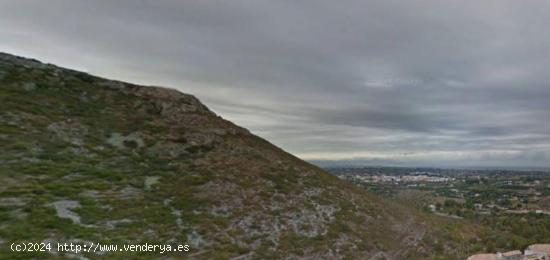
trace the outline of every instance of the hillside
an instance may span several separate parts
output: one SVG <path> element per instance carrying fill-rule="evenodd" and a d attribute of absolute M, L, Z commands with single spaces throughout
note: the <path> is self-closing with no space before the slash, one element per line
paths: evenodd
<path fill-rule="evenodd" d="M 287 153 L 246 130 L 216 115 L 194 97 L 171 89 L 142 86 L 105 79 L 7 54 L 0 54 L 0 184 L 0 258 L 56 256 L 63 253 L 11 252 L 8 246 L 13 242 L 37 242 L 44 241 L 86 243 L 90 242 L 113 243 L 189 244 L 190 252 L 165 253 L 164 256 L 183 256 L 201 259 L 242 257 L 239 259 L 272 258 L 307 258 L 394 259 L 455 258 L 466 256 L 472 251 L 473 243 L 459 241 L 476 241 L 474 232 L 461 223 L 434 219 L 406 207 L 387 202 Z M 87 257 L 106 256 L 123 259 L 129 256 L 156 258 L 158 253 L 118 253 L 83 253 Z"/>

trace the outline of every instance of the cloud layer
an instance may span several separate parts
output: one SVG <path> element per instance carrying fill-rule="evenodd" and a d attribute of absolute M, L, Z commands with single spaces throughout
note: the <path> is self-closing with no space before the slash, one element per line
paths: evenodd
<path fill-rule="evenodd" d="M 146 84 L 170 86 L 196 95 L 215 111 L 304 159 L 361 160 L 368 162 L 391 162 L 402 165 L 455 166 L 550 166 L 550 55 L 550 35 L 546 32 L 550 19 L 550 1 L 438 1 L 362 1 L 358 0 L 282 1 L 243 0 L 221 1 L 111 1 L 107 2 L 62 0 L 40 1 L 18 1 L 0 0 L 0 50 L 27 56 L 109 77 Z"/>

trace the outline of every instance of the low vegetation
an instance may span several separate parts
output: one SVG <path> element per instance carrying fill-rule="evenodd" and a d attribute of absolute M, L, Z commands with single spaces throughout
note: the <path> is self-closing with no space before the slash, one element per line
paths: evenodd
<path fill-rule="evenodd" d="M 377 197 L 288 154 L 268 142 L 217 116 L 192 96 L 168 89 L 139 86 L 105 79 L 5 54 L 0 54 L 0 185 L 0 258 L 50 257 L 64 253 L 11 252 L 7 246 L 12 242 L 72 242 L 189 244 L 191 251 L 183 255 L 190 258 L 223 259 L 240 256 L 257 259 L 291 257 L 364 259 L 438 259 L 461 258 L 476 250 L 479 230 L 461 222 L 451 221 Z M 133 257 L 156 259 L 158 254 L 116 252 L 107 256 L 122 259 Z M 87 257 L 93 257 L 93 253 L 82 253 Z M 167 253 L 178 257 L 182 253 Z"/>

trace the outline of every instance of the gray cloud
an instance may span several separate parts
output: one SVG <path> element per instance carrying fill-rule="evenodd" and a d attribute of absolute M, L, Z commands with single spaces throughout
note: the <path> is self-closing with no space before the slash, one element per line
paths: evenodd
<path fill-rule="evenodd" d="M 369 162 L 393 162 L 397 164 L 550 166 L 550 74 L 546 72 L 550 64 L 550 36 L 546 33 L 550 3 L 542 1 L 406 1 L 402 0 L 376 1 L 269 1 L 265 0 L 199 1 L 116 1 L 106 2 L 61 0 L 41 1 L 22 0 L 18 1 L 0 0 L 0 50 L 37 58 L 50 62 L 104 76 L 145 84 L 170 86 L 196 95 L 215 111 L 305 159 L 359 159 Z"/>

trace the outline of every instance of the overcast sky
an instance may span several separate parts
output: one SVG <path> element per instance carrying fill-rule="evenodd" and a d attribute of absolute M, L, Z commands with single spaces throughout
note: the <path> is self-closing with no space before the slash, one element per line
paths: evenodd
<path fill-rule="evenodd" d="M 172 87 L 197 96 L 216 113 L 250 130 L 303 159 L 355 160 L 372 164 L 425 165 L 430 166 L 550 166 L 550 1 L 496 1 L 346 0 L 236 0 L 214 1 L 206 0 L 150 1 L 0 0 L 0 51 L 31 57 L 98 75 L 137 83 Z"/>

